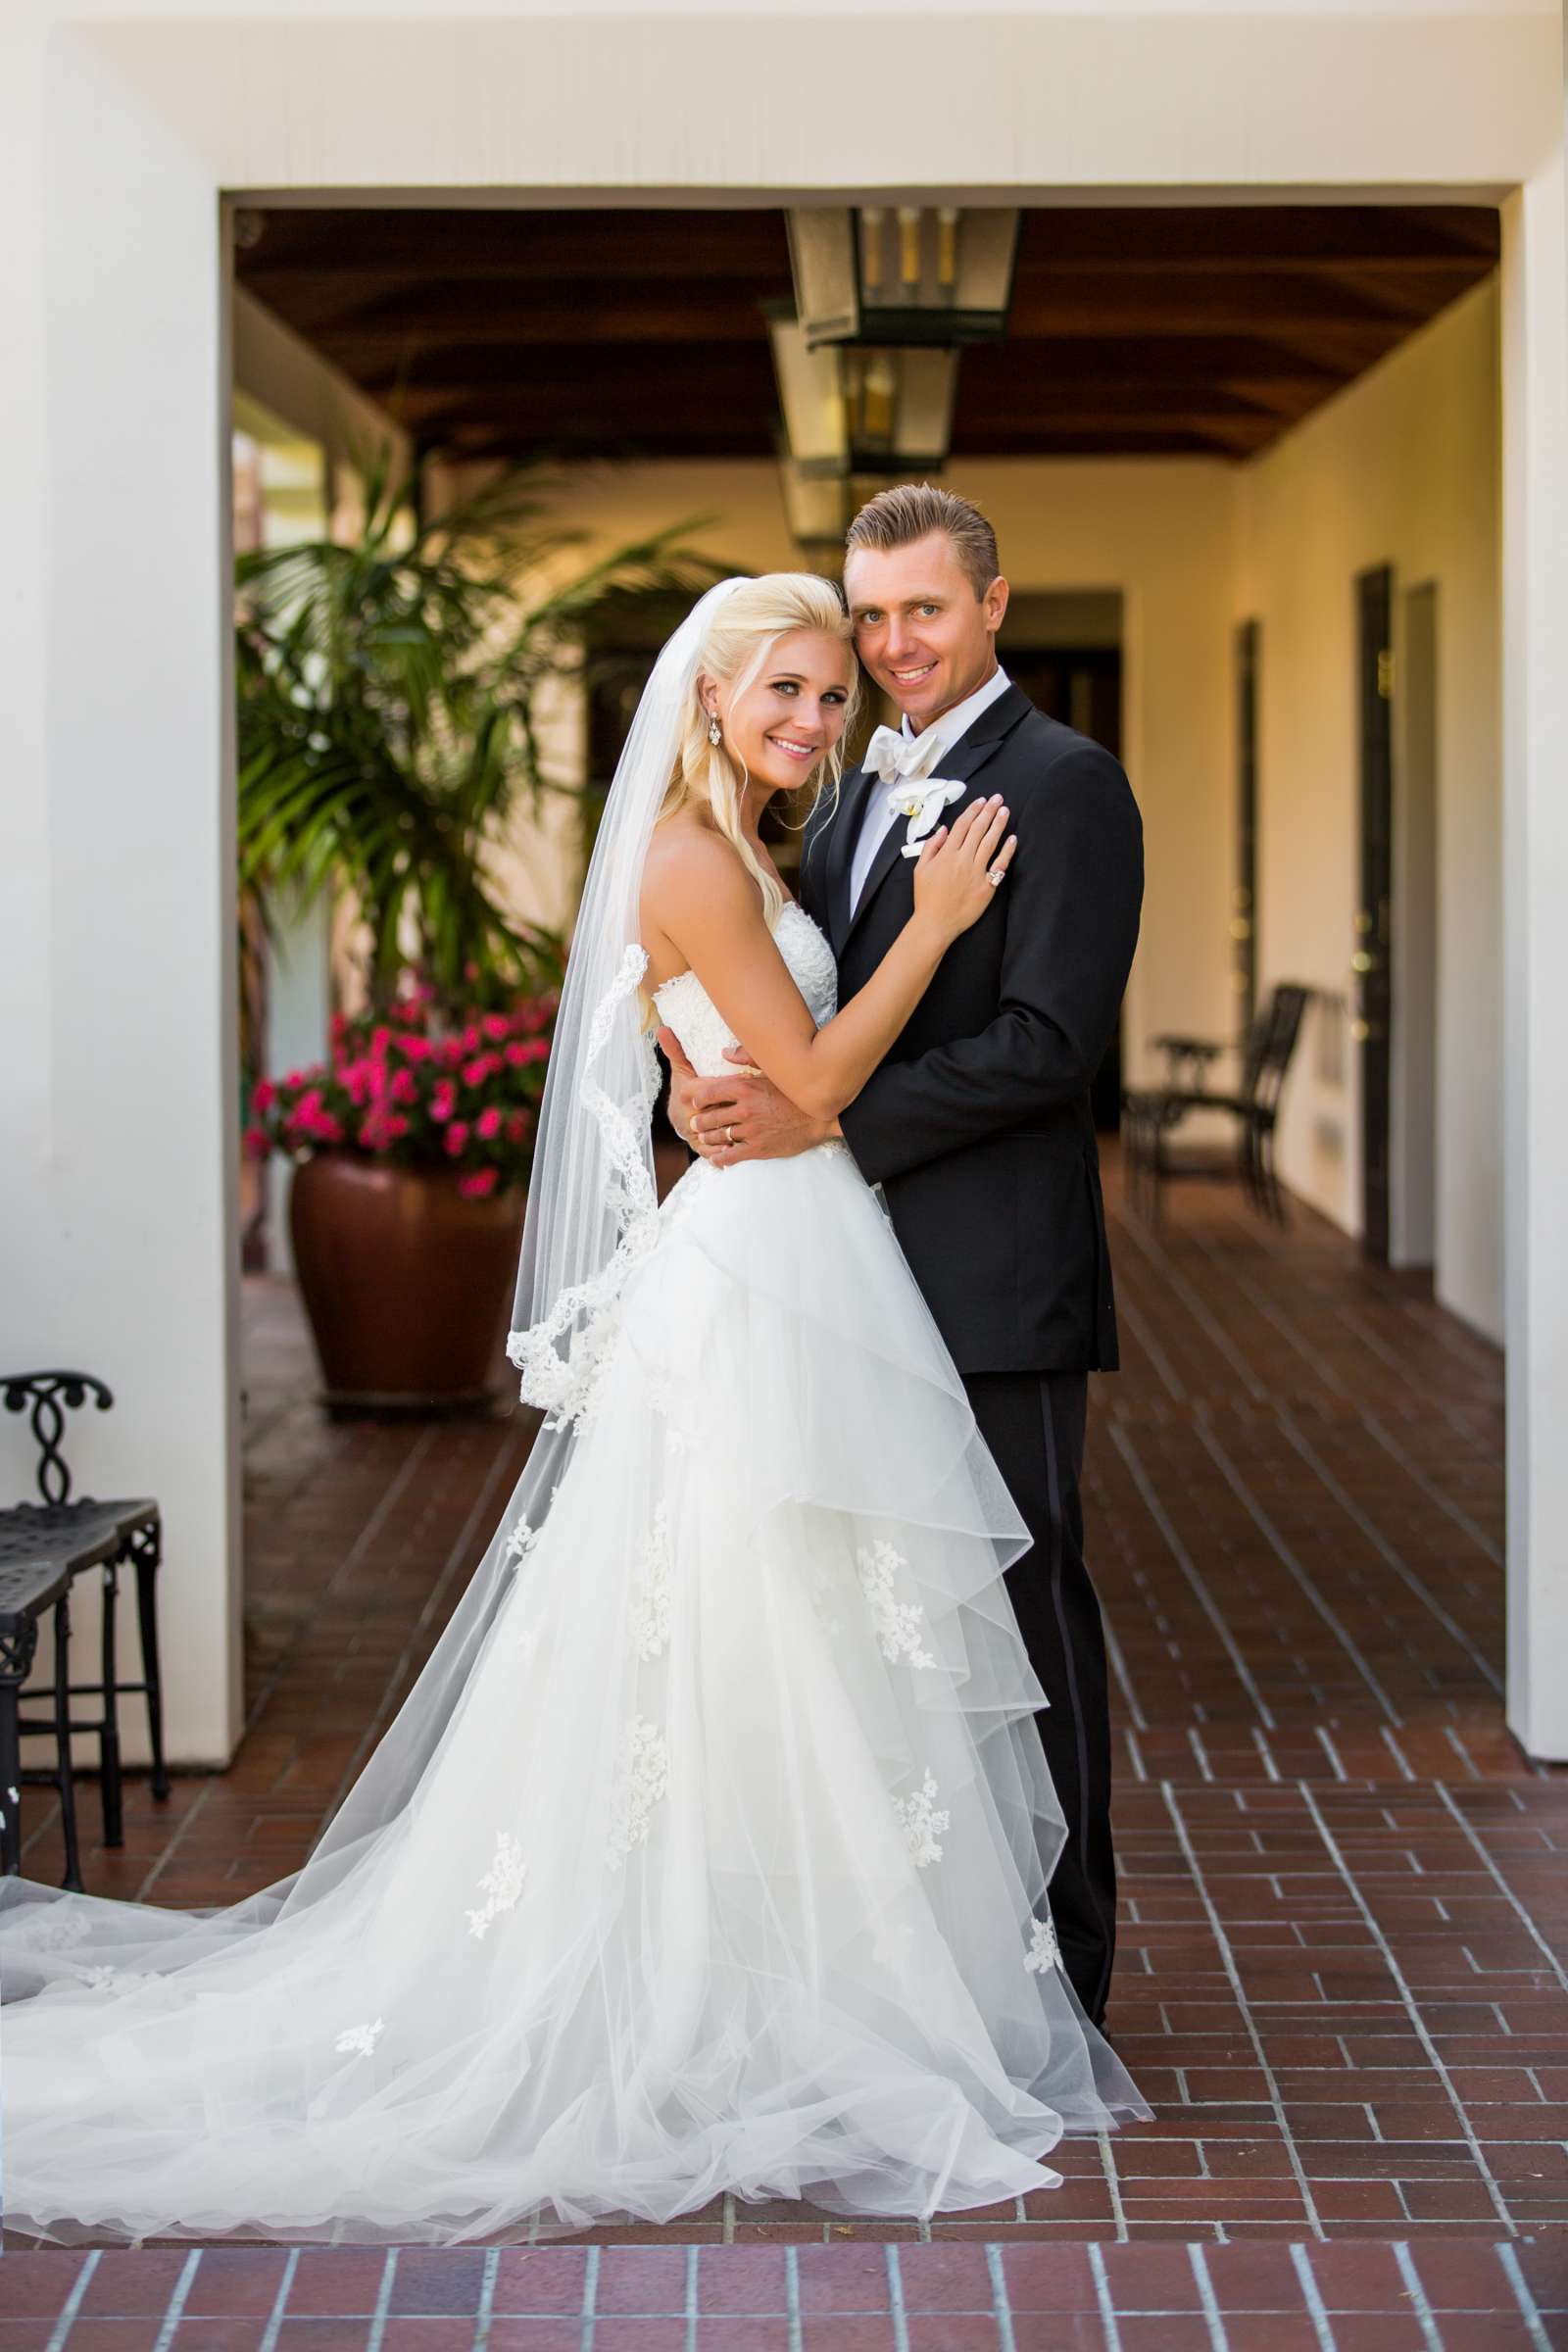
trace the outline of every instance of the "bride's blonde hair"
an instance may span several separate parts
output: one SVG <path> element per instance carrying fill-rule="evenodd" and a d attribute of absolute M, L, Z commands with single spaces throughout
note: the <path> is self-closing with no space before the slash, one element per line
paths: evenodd
<path fill-rule="evenodd" d="M 762 893 L 765 918 L 771 927 L 782 910 L 785 896 L 744 837 L 741 822 L 742 799 L 750 774 L 725 740 L 713 745 L 699 687 L 704 677 L 745 691 L 765 668 L 775 645 L 785 636 L 805 630 L 825 634 L 851 647 L 849 699 L 840 737 L 801 787 L 784 797 L 799 826 L 806 824 L 823 789 L 836 792 L 842 774 L 845 743 L 858 698 L 859 670 L 854 658 L 852 626 L 836 588 L 828 581 L 811 573 L 772 572 L 743 582 L 717 606 L 699 656 L 696 676 L 673 773 L 655 822 L 660 822 L 689 804 L 707 808 L 717 828 L 732 845 Z"/>

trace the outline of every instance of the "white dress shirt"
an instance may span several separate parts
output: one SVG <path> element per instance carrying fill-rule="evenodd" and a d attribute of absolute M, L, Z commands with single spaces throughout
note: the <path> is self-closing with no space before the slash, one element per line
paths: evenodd
<path fill-rule="evenodd" d="M 933 776 L 944 754 L 953 749 L 988 707 L 1006 691 L 1010 681 L 1000 665 L 982 685 L 962 701 L 942 713 L 916 736 L 906 713 L 901 728 L 906 739 L 920 746 L 918 775 Z M 889 807 L 889 792 L 878 785 L 870 792 L 851 866 L 851 910 L 857 907 L 868 874 L 888 831 L 898 819 Z"/>

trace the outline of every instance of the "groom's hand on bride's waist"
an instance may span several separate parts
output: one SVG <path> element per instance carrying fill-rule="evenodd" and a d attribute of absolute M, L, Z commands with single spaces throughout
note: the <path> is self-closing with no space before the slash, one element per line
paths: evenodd
<path fill-rule="evenodd" d="M 792 1156 L 840 1134 L 839 1123 L 808 1116 L 755 1068 L 743 1047 L 728 1050 L 726 1059 L 737 1065 L 733 1075 L 701 1077 L 693 1069 L 672 1032 L 661 1029 L 658 1041 L 672 1064 L 669 1112 L 672 1125 L 689 1147 L 713 1165 L 724 1166 L 750 1159 Z"/>

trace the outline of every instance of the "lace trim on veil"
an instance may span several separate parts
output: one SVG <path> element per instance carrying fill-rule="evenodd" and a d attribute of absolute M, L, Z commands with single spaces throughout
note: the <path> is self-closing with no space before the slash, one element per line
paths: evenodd
<path fill-rule="evenodd" d="M 619 1227 L 619 1237 L 609 1260 L 597 1273 L 560 1293 L 546 1318 L 508 1337 L 507 1357 L 521 1371 L 521 1399 L 546 1411 L 549 1430 L 587 1418 L 616 1337 L 619 1298 L 631 1267 L 651 1250 L 659 1232 L 658 1202 L 649 1149 L 652 1110 L 659 1092 L 659 1070 L 651 1039 L 640 1028 L 635 1039 L 639 1064 L 638 1090 L 624 1102 L 614 1102 L 593 1076 L 616 1018 L 645 976 L 649 959 L 639 943 L 627 947 L 609 990 L 595 1008 L 584 1057 L 579 1099 L 597 1124 L 607 1163 L 606 1200 Z"/>

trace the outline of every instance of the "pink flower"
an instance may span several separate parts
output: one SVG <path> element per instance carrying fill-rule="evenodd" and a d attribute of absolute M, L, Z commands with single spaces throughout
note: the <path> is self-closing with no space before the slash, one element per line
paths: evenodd
<path fill-rule="evenodd" d="M 440 1124 L 452 1118 L 456 1108 L 457 1093 L 455 1084 L 449 1078 L 438 1081 L 432 1091 L 430 1112 L 431 1118 Z"/>
<path fill-rule="evenodd" d="M 506 1120 L 506 1138 L 509 1143 L 517 1144 L 524 1140 L 528 1132 L 530 1121 L 527 1111 L 519 1109 L 513 1112 Z"/>
<path fill-rule="evenodd" d="M 408 1103 L 417 1100 L 417 1084 L 412 1072 L 406 1068 L 396 1071 L 392 1076 L 388 1092 L 393 1102 Z"/>
<path fill-rule="evenodd" d="M 462 1075 L 466 1084 L 471 1088 L 481 1086 L 500 1064 L 497 1056 L 492 1054 L 482 1054 L 464 1065 Z"/>
<path fill-rule="evenodd" d="M 548 1059 L 549 1042 L 541 1038 L 514 1042 L 505 1049 L 505 1057 L 508 1063 L 516 1068 Z"/>
<path fill-rule="evenodd" d="M 398 1039 L 397 1044 L 408 1061 L 413 1062 L 420 1061 L 428 1056 L 432 1050 L 430 1041 L 421 1034 L 411 1033 Z"/>
<path fill-rule="evenodd" d="M 479 1138 L 488 1141 L 500 1132 L 503 1122 L 503 1114 L 500 1108 L 490 1104 L 480 1112 L 475 1123 L 475 1131 Z"/>
<path fill-rule="evenodd" d="M 498 1043 L 505 1039 L 510 1031 L 511 1024 L 507 1016 L 502 1014 L 488 1014 L 483 1017 L 480 1024 L 484 1034 L 491 1042 Z"/>
<path fill-rule="evenodd" d="M 270 1080 L 261 1079 L 253 1090 L 252 1102 L 254 1109 L 258 1112 L 264 1112 L 272 1107 L 276 1100 L 277 1089 Z"/>
<path fill-rule="evenodd" d="M 242 1139 L 242 1147 L 247 1157 L 259 1161 L 267 1158 L 270 1150 L 270 1140 L 266 1131 L 253 1125 L 245 1130 Z"/>
<path fill-rule="evenodd" d="M 450 1156 L 460 1157 L 466 1147 L 470 1131 L 466 1122 L 455 1120 L 446 1128 L 445 1147 Z"/>
<path fill-rule="evenodd" d="M 458 1188 L 461 1195 L 470 1198 L 484 1198 L 494 1192 L 499 1180 L 498 1171 L 493 1168 L 485 1168 L 460 1178 Z"/>
<path fill-rule="evenodd" d="M 390 1045 L 392 1034 L 391 1029 L 383 1024 L 376 1026 L 372 1032 L 369 1050 L 371 1056 L 378 1060 L 384 1058 Z"/>

